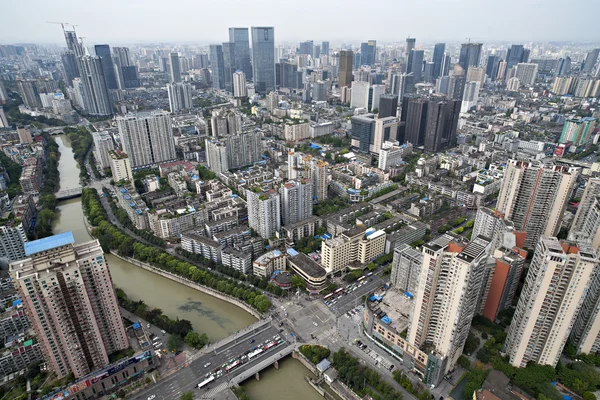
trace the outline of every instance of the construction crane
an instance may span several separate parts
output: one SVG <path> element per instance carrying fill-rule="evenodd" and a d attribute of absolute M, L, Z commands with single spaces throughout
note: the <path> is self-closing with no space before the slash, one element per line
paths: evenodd
<path fill-rule="evenodd" d="M 46 21 L 46 23 L 52 24 L 61 25 L 64 33 L 65 29 L 65 26 L 69 25 L 75 30 L 74 28 L 79 25 L 77 25 L 68 23 L 69 22 L 60 22 Z"/>

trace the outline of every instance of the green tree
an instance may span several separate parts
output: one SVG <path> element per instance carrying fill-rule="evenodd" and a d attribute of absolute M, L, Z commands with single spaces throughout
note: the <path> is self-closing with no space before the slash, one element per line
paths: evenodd
<path fill-rule="evenodd" d="M 180 396 L 180 400 L 193 400 L 194 396 L 193 397 L 193 392 L 189 391 L 184 393 Z"/>
<path fill-rule="evenodd" d="M 181 336 L 173 334 L 172 334 L 168 336 L 167 347 L 169 351 L 176 351 L 180 349 L 183 343 Z"/>

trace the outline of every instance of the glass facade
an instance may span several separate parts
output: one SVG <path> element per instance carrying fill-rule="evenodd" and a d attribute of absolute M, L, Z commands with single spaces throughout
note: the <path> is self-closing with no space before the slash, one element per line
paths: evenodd
<path fill-rule="evenodd" d="M 274 35 L 274 27 L 252 27 L 252 49 L 253 79 L 256 92 L 261 94 L 265 94 L 275 90 L 275 84 L 276 80 L 275 71 L 275 58 Z"/>

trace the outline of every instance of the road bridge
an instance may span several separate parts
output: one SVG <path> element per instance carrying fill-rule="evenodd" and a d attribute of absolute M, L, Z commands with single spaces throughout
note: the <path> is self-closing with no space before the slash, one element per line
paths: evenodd
<path fill-rule="evenodd" d="M 73 198 L 78 197 L 82 195 L 82 187 L 75 187 L 77 188 L 73 188 L 62 190 L 61 190 L 55 193 L 55 196 L 57 200 L 64 200 Z"/>

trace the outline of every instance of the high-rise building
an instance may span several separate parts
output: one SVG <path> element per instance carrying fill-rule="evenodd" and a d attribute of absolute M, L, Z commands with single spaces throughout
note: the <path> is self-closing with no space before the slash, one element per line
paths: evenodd
<path fill-rule="evenodd" d="M 210 45 L 209 50 L 209 55 L 211 67 L 212 87 L 216 89 L 225 89 L 225 79 L 224 75 L 225 71 L 223 49 L 223 45 Z"/>
<path fill-rule="evenodd" d="M 379 107 L 380 98 L 385 92 L 385 85 L 370 85 L 368 82 L 356 81 L 352 83 L 351 107 L 356 107 L 365 108 L 369 111 Z"/>
<path fill-rule="evenodd" d="M 136 77 L 132 78 L 137 80 L 137 68 L 133 65 L 130 54 L 129 48 L 125 47 L 114 47 L 112 50 L 112 59 L 114 63 L 114 67 L 115 73 L 116 78 L 119 89 L 124 89 L 139 86 L 139 82 L 133 87 L 131 80 L 131 70 L 135 71 L 135 76 Z M 128 75 L 126 80 L 126 74 Z"/>
<path fill-rule="evenodd" d="M 220 137 L 232 135 L 237 135 L 242 133 L 242 122 L 241 113 L 231 110 L 217 109 L 213 109 L 210 122 L 211 122 L 211 134 L 215 137 Z"/>
<path fill-rule="evenodd" d="M 600 48 L 595 48 L 587 54 L 586 58 L 583 65 L 583 72 L 586 73 L 592 73 L 592 72 L 597 61 L 600 53 Z"/>
<path fill-rule="evenodd" d="M 408 245 L 403 243 L 394 249 L 394 252 L 392 264 L 392 271 L 390 276 L 390 280 L 394 287 L 398 290 L 412 296 L 418 291 L 418 280 L 422 265 L 423 265 L 423 256 L 421 252 Z"/>
<path fill-rule="evenodd" d="M 495 79 L 499 81 L 501 81 L 505 79 L 507 69 L 507 65 L 506 61 L 500 61 L 498 65 L 498 71 L 497 75 Z"/>
<path fill-rule="evenodd" d="M 391 117 L 376 118 L 374 130 L 369 146 L 369 151 L 374 153 L 379 154 L 384 142 L 391 141 L 397 141 L 399 128 L 400 124 L 399 119 L 395 116 L 389 116 Z"/>
<path fill-rule="evenodd" d="M 133 65 L 129 66 L 125 66 L 121 67 L 122 78 L 123 80 L 124 88 L 128 89 L 129 88 L 136 88 L 141 86 L 140 81 L 138 77 L 137 67 Z"/>
<path fill-rule="evenodd" d="M 170 109 L 171 113 L 176 113 L 182 111 L 189 110 L 192 106 L 192 87 L 190 83 L 184 82 L 177 83 L 167 83 L 167 89 Z"/>
<path fill-rule="evenodd" d="M 222 44 L 223 56 L 224 73 L 223 78 L 224 82 L 225 90 L 233 94 L 233 74 L 237 69 L 236 65 L 235 46 L 234 42 L 225 42 Z"/>
<path fill-rule="evenodd" d="M 319 45 L 314 45 L 313 48 L 313 52 L 312 56 L 313 60 L 316 60 L 320 59 L 321 51 L 321 46 Z M 314 64 L 315 61 L 313 61 Z"/>
<path fill-rule="evenodd" d="M 248 97 L 248 92 L 246 84 L 246 75 L 242 70 L 237 70 L 233 75 L 233 93 L 235 98 L 239 98 Z"/>
<path fill-rule="evenodd" d="M 427 124 L 424 142 L 424 150 L 428 152 L 437 152 L 441 150 L 455 145 L 456 141 L 456 132 L 461 104 L 460 100 L 447 99 L 446 96 L 431 96 L 427 112 Z"/>
<path fill-rule="evenodd" d="M 555 236 L 559 231 L 562 219 L 570 193 L 579 173 L 579 168 L 523 161 L 509 160 L 497 203 L 497 211 L 513 222 L 516 230 L 526 232 L 525 246 L 531 249 L 535 246 L 541 236 Z"/>
<path fill-rule="evenodd" d="M 401 117 L 401 121 L 405 123 L 404 133 L 404 142 L 411 143 L 414 147 L 424 145 L 425 137 L 427 129 L 429 99 L 422 97 L 405 96 L 402 101 Z"/>
<path fill-rule="evenodd" d="M 475 81 L 479 82 L 482 88 L 485 82 L 485 69 L 480 67 L 472 67 L 468 69 L 466 76 L 466 82 L 471 82 Z"/>
<path fill-rule="evenodd" d="M 262 151 L 261 136 L 260 132 L 249 132 L 249 133 L 233 135 L 217 139 L 206 139 L 206 156 L 208 165 L 210 169 L 217 173 L 232 169 L 244 167 L 249 165 L 262 159 Z"/>
<path fill-rule="evenodd" d="M 361 43 L 361 62 L 360 60 L 361 65 L 371 65 L 375 64 L 376 56 L 376 40 L 369 40 L 369 41 Z"/>
<path fill-rule="evenodd" d="M 25 245 L 28 241 L 26 229 L 21 221 L 15 219 L 4 221 L 0 227 L 0 258 L 4 261 L 15 261 L 23 259 L 26 257 L 25 250 Z"/>
<path fill-rule="evenodd" d="M 417 83 L 422 81 L 423 73 L 423 68 L 424 50 L 419 50 L 413 49 L 411 52 L 411 57 L 412 65 L 410 70 L 413 74 L 414 78 L 414 82 Z"/>
<path fill-rule="evenodd" d="M 536 246 L 535 250 L 503 348 L 513 366 L 524 367 L 530 362 L 546 365 L 555 366 L 558 361 L 576 320 L 598 260 L 593 249 L 589 245 L 572 242 L 562 242 L 555 238 L 542 236 Z"/>
<path fill-rule="evenodd" d="M 328 163 L 322 160 L 313 160 L 311 165 L 312 175 L 312 181 L 314 186 L 313 190 L 313 194 L 314 198 L 318 201 L 322 201 L 327 199 L 328 187 Z"/>
<path fill-rule="evenodd" d="M 329 41 L 323 41 L 321 45 L 321 55 L 329 56 Z"/>
<path fill-rule="evenodd" d="M 133 175 L 131 167 L 131 161 L 126 153 L 118 150 L 116 151 L 109 151 L 110 166 L 113 179 L 115 182 L 126 181 L 133 182 Z"/>
<path fill-rule="evenodd" d="M 313 184 L 311 180 L 305 178 L 296 180 L 289 180 L 282 184 L 280 188 L 281 202 L 281 209 L 282 225 L 288 225 L 297 223 L 312 216 L 313 194 Z"/>
<path fill-rule="evenodd" d="M 571 142 L 573 146 L 577 147 L 586 145 L 590 142 L 592 134 L 596 127 L 596 119 L 591 117 L 585 117 L 579 118 L 570 118 L 566 119 L 563 128 L 559 141 L 559 143 L 566 143 Z"/>
<path fill-rule="evenodd" d="M 112 105 L 112 99 L 109 93 L 100 57 L 87 56 L 83 56 L 78 59 L 78 66 L 83 89 L 83 99 L 85 110 L 89 115 L 108 116 L 113 114 Z"/>
<path fill-rule="evenodd" d="M 469 67 L 473 66 L 477 67 L 480 63 L 481 53 L 483 43 L 470 43 L 462 43 L 459 58 L 459 64 L 465 71 L 469 69 Z"/>
<path fill-rule="evenodd" d="M 528 61 L 529 51 L 530 50 L 524 49 L 523 45 L 513 45 L 508 49 L 506 58 L 507 66 L 507 70 L 508 70 L 515 66 L 519 63 L 523 63 Z"/>
<path fill-rule="evenodd" d="M 124 116 L 117 117 L 117 123 L 120 135 L 124 148 L 130 159 L 132 168 L 154 165 L 176 159 L 175 144 L 172 129 L 171 115 L 167 112 L 163 111 L 152 111 L 154 112 L 131 113 Z"/>
<path fill-rule="evenodd" d="M 557 62 L 556 70 L 555 72 L 555 76 L 563 76 L 568 75 L 571 71 L 571 58 L 567 56 L 568 57 L 562 58 L 560 58 Z"/>
<path fill-rule="evenodd" d="M 354 54 L 352 50 L 341 50 L 339 54 L 339 62 L 338 83 L 338 87 L 342 88 L 343 86 L 351 87 L 353 79 L 353 62 Z"/>
<path fill-rule="evenodd" d="M 297 65 L 292 62 L 282 61 L 279 65 L 280 83 L 280 87 L 287 88 L 291 88 L 298 89 L 303 88 L 303 74 L 301 70 L 299 71 Z"/>
<path fill-rule="evenodd" d="M 370 143 L 372 143 L 374 134 L 375 126 L 375 120 L 373 114 L 367 114 L 365 115 L 359 115 L 351 117 L 352 131 L 352 138 L 358 141 L 359 144 L 358 147 L 361 152 L 368 153 L 370 149 Z"/>
<path fill-rule="evenodd" d="M 313 56 L 313 42 L 314 41 L 310 40 L 308 41 L 304 41 L 299 43 L 297 54 L 309 55 Z"/>
<path fill-rule="evenodd" d="M 462 113 L 466 113 L 472 108 L 476 106 L 479 98 L 480 82 L 476 81 L 470 81 L 465 84 L 465 88 L 462 100 L 461 111 Z M 469 70 L 474 69 L 473 67 Z"/>
<path fill-rule="evenodd" d="M 238 69 L 242 71 L 246 76 L 247 79 L 252 79 L 252 68 L 250 55 L 249 38 L 249 33 L 248 28 L 234 28 L 229 28 L 229 42 L 233 42 L 234 46 L 235 62 L 235 67 L 234 71 Z"/>
<path fill-rule="evenodd" d="M 264 239 L 270 238 L 280 231 L 281 227 L 281 200 L 280 195 L 275 189 L 271 189 L 264 191 L 259 188 L 254 189 L 246 189 L 246 195 L 248 207 L 248 218 L 249 226 Z"/>
<path fill-rule="evenodd" d="M 585 189 L 576 212 L 569 234 L 569 239 L 584 242 L 591 243 L 594 249 L 600 248 L 600 179 L 594 178 L 590 178 L 586 183 Z"/>
<path fill-rule="evenodd" d="M 406 43 L 405 56 L 407 60 L 407 68 L 406 72 L 408 73 L 412 72 L 412 51 L 415 47 L 416 42 L 416 38 L 412 38 L 408 37 L 406 40 Z"/>
<path fill-rule="evenodd" d="M 96 56 L 100 57 L 106 83 L 108 89 L 118 89 L 117 79 L 116 79 L 114 66 L 112 58 L 110 46 L 106 44 L 102 45 L 95 45 L 95 50 Z"/>
<path fill-rule="evenodd" d="M 109 152 L 114 150 L 114 144 L 111 136 L 108 131 L 100 131 L 98 132 L 93 132 L 92 134 L 94 145 L 94 152 L 93 152 L 96 163 L 97 162 L 101 169 L 110 168 L 110 157 Z"/>
<path fill-rule="evenodd" d="M 464 69 L 458 64 L 456 64 L 453 69 L 449 77 L 448 86 L 448 96 L 449 98 L 461 100 L 463 98 L 465 85 L 466 81 L 466 74 Z"/>
<path fill-rule="evenodd" d="M 496 55 L 489 55 L 487 61 L 486 69 L 486 73 L 487 77 L 491 80 L 495 80 L 498 73 L 498 69 L 500 60 L 500 57 Z"/>
<path fill-rule="evenodd" d="M 276 89 L 275 64 L 274 27 L 252 27 L 252 52 L 253 74 L 253 79 L 256 92 L 263 95 Z"/>
<path fill-rule="evenodd" d="M 182 78 L 181 77 L 181 66 L 179 57 L 179 53 L 175 52 L 171 52 L 173 53 L 170 53 L 169 62 L 170 81 L 176 83 L 181 82 Z"/>
<path fill-rule="evenodd" d="M 26 80 L 20 79 L 16 81 L 19 93 L 26 107 L 33 109 L 38 108 L 42 108 L 42 105 L 37 84 L 35 80 L 28 79 Z"/>
<path fill-rule="evenodd" d="M 70 51 L 61 54 L 61 60 L 65 72 L 65 76 L 66 82 L 71 87 L 73 79 L 79 77 L 79 72 L 77 60 L 77 57 L 74 52 Z"/>
<path fill-rule="evenodd" d="M 538 69 L 538 64 L 532 63 L 518 63 L 516 66 L 516 73 L 515 77 L 520 80 L 519 81 L 522 86 L 533 86 L 537 77 Z"/>
<path fill-rule="evenodd" d="M 434 81 L 437 77 L 443 76 L 442 71 L 442 67 L 444 62 L 445 52 L 445 43 L 437 43 L 434 47 L 433 57 L 432 60 L 434 64 L 433 71 L 433 77 Z"/>
<path fill-rule="evenodd" d="M 398 95 L 394 94 L 385 94 L 380 96 L 379 105 L 379 109 L 378 118 L 392 117 L 396 117 L 397 113 L 398 103 Z"/>
<path fill-rule="evenodd" d="M 412 314 L 407 337 L 408 342 L 419 348 L 426 344 L 431 345 L 435 352 L 448 359 L 444 368 L 443 375 L 453 368 L 462 352 L 468 335 L 472 318 L 477 314 L 486 267 L 486 261 L 490 251 L 490 240 L 481 236 L 475 238 L 468 244 L 454 241 L 452 236 L 445 235 L 422 246 L 423 259 L 417 274 L 416 291 L 413 295 L 414 310 Z"/>
<path fill-rule="evenodd" d="M 69 51 L 71 51 L 78 57 L 85 55 L 85 50 L 83 45 L 80 41 L 76 34 L 76 30 L 68 31 L 63 28 L 66 42 Z"/>
<path fill-rule="evenodd" d="M 383 254 L 385 250 L 386 234 L 384 230 L 370 231 L 365 231 L 365 226 L 357 226 L 344 232 L 337 237 L 323 241 L 321 248 L 321 263 L 328 273 L 338 271 L 352 263 L 364 264 L 377 257 Z"/>
<path fill-rule="evenodd" d="M 42 352 L 48 367 L 59 377 L 67 376 L 71 372 L 78 378 L 109 365 L 109 354 L 128 348 L 129 343 L 112 283 L 110 271 L 98 240 L 74 245 L 74 237 L 70 231 L 56 235 L 27 243 L 25 247 L 26 258 L 10 264 L 10 274 L 18 291 L 31 324 L 42 347 Z"/>

